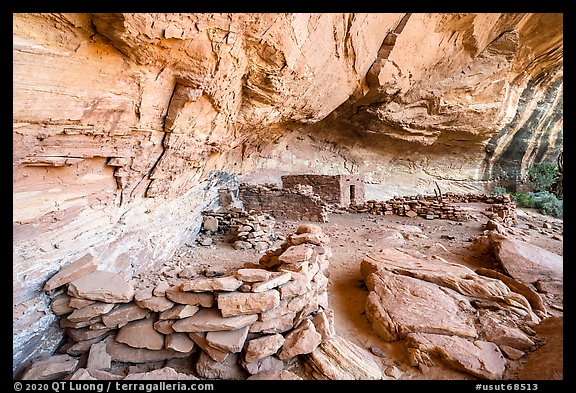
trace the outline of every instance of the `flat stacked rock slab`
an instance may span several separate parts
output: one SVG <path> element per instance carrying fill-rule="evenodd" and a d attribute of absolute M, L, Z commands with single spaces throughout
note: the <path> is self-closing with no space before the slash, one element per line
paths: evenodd
<path fill-rule="evenodd" d="M 151 350 L 146 348 L 136 348 L 119 342 L 112 336 L 105 339 L 107 353 L 111 356 L 111 360 L 116 362 L 131 363 L 147 363 L 157 361 L 162 361 L 177 358 L 187 357 L 191 354 L 168 349 Z"/>
<path fill-rule="evenodd" d="M 63 268 L 46 282 L 43 288 L 43 290 L 47 292 L 69 283 L 86 275 L 97 270 L 97 260 L 92 254 L 86 254 L 85 256 L 71 263 Z"/>
<path fill-rule="evenodd" d="M 135 291 L 132 285 L 126 281 L 122 276 L 112 272 L 96 270 L 88 274 L 69 283 L 68 288 L 68 294 L 75 297 L 109 303 L 128 303 L 134 298 Z"/>
<path fill-rule="evenodd" d="M 164 348 L 164 335 L 156 330 L 155 331 L 154 324 L 157 320 L 157 317 L 152 317 L 127 323 L 126 325 L 120 328 L 115 338 L 118 342 L 123 343 L 135 348 L 144 348 L 152 350 L 159 350 Z"/>
<path fill-rule="evenodd" d="M 248 325 L 258 320 L 258 314 L 239 315 L 231 317 L 224 317 L 218 308 L 203 308 L 192 316 L 176 321 L 171 327 L 177 332 L 200 332 L 219 331 L 236 330 Z"/>

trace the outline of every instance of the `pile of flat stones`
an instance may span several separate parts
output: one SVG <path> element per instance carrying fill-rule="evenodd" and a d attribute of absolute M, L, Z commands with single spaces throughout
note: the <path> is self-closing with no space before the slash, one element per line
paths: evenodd
<path fill-rule="evenodd" d="M 207 211 L 203 212 L 203 223 L 198 241 L 202 245 L 208 245 L 212 244 L 212 238 L 215 234 L 228 235 L 228 240 L 234 248 L 244 250 L 249 249 L 253 249 L 259 252 L 265 251 L 271 248 L 276 240 L 285 240 L 280 236 L 276 236 L 274 232 L 274 228 L 276 221 L 270 214 L 257 212 L 253 210 L 247 212 L 239 208 L 225 209 L 219 208 L 213 211 Z"/>
<path fill-rule="evenodd" d="M 20 379 L 146 379 L 150 378 L 177 379 L 303 379 L 284 367 L 295 363 L 299 355 L 310 354 L 322 343 L 335 336 L 332 310 L 328 308 L 327 271 L 331 254 L 327 237 L 317 225 L 302 225 L 277 248 L 264 254 L 257 263 L 246 263 L 243 267 L 225 274 L 209 277 L 174 278 L 171 283 L 161 282 L 154 286 L 137 289 L 120 274 L 99 270 L 96 258 L 89 254 L 67 265 L 47 281 L 43 289 L 52 298 L 51 309 L 59 318 L 60 327 L 65 330 L 67 341 L 57 354 L 31 362 Z M 173 365 L 184 359 L 195 359 L 191 372 L 176 371 Z"/>
<path fill-rule="evenodd" d="M 490 219 L 498 221 L 508 225 L 517 225 L 518 223 L 515 204 L 511 201 L 509 195 L 504 195 L 505 198 L 500 202 L 495 202 L 482 213 Z"/>
<path fill-rule="evenodd" d="M 516 224 L 516 206 L 511 200 L 508 194 L 497 196 L 481 194 L 466 194 L 462 195 L 451 193 L 446 193 L 440 197 L 420 195 L 412 196 L 397 196 L 391 199 L 384 201 L 369 200 L 361 205 L 350 205 L 348 211 L 355 213 L 366 213 L 380 215 L 396 215 L 410 217 L 420 216 L 426 219 L 444 219 L 456 221 L 465 221 L 470 219 L 470 215 L 465 208 L 456 204 L 469 203 L 484 203 L 492 205 L 483 213 L 489 218 L 498 220 L 508 224 Z"/>
<path fill-rule="evenodd" d="M 414 217 L 419 216 L 430 220 L 435 218 L 452 220 L 457 221 L 463 221 L 468 219 L 468 214 L 466 210 L 453 204 L 449 201 L 430 196 L 416 195 L 418 196 L 397 196 L 392 199 L 385 201 L 368 200 L 362 205 L 350 205 L 349 211 L 357 213 L 367 213 L 379 215 L 396 215 L 410 217 Z"/>

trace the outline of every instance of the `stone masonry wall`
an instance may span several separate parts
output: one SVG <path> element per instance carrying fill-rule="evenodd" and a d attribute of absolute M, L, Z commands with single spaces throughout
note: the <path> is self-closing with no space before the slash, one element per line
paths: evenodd
<path fill-rule="evenodd" d="M 311 186 L 313 193 L 317 194 L 326 204 L 341 204 L 340 176 L 320 175 L 309 175 L 287 175 L 281 176 L 282 188 L 288 190 L 297 190 L 300 185 L 305 186 Z"/>
<path fill-rule="evenodd" d="M 203 223 L 200 236 L 197 241 L 202 245 L 212 245 L 212 236 L 219 234 L 223 234 L 228 237 L 227 241 L 236 249 L 254 249 L 257 251 L 265 251 L 269 249 L 277 239 L 281 238 L 274 233 L 275 220 L 272 216 L 266 213 L 258 214 L 252 211 L 248 212 L 238 208 L 226 209 L 220 206 L 219 208 L 213 211 L 203 211 Z M 282 236 L 281 240 L 285 240 Z"/>
<path fill-rule="evenodd" d="M 516 211 L 516 206 L 511 200 L 509 195 L 495 196 L 482 194 L 478 195 L 472 194 L 460 195 L 451 193 L 447 193 L 441 197 L 435 196 L 425 196 L 421 195 L 411 196 L 398 196 L 386 201 L 380 201 L 370 200 L 362 205 L 351 205 L 349 209 L 351 212 L 377 214 L 378 215 L 397 215 L 411 217 L 420 216 L 430 220 L 435 218 L 462 221 L 469 219 L 469 215 L 464 207 L 456 205 L 460 203 L 484 203 L 491 204 L 484 213 L 487 217 L 501 221 L 508 224 L 514 224 L 517 222 Z"/>
<path fill-rule="evenodd" d="M 308 190 L 299 189 L 293 190 L 280 188 L 275 185 L 259 185 L 253 186 L 242 183 L 239 187 L 238 197 L 242 202 L 246 210 L 252 210 L 269 214 L 278 219 L 283 219 L 301 221 L 305 221 L 328 222 L 327 209 L 327 205 L 318 195 L 313 193 Z"/>
<path fill-rule="evenodd" d="M 182 358 L 200 350 L 196 365 L 196 373 L 201 377 L 210 379 L 216 374 L 212 371 L 224 362 L 237 368 L 237 379 L 267 371 L 283 370 L 284 363 L 299 355 L 311 353 L 318 345 L 335 335 L 332 310 L 328 308 L 327 285 L 327 271 L 331 254 L 328 237 L 323 234 L 320 227 L 314 224 L 301 226 L 278 248 L 263 255 L 258 262 L 221 276 L 180 279 L 137 290 L 119 275 L 97 269 L 96 257 L 88 255 L 66 266 L 45 283 L 44 290 L 53 297 L 51 309 L 60 319 L 60 327 L 65 330 L 68 340 L 60 350 L 61 354 L 31 362 L 20 379 L 57 379 L 61 378 L 84 379 L 88 378 L 123 379 L 128 376 L 112 371 L 114 362 L 142 363 Z M 87 354 L 86 364 L 79 359 Z"/>
<path fill-rule="evenodd" d="M 315 194 L 319 195 L 322 200 L 328 204 L 346 207 L 352 202 L 356 204 L 360 204 L 364 203 L 365 188 L 363 176 L 355 175 L 320 175 L 307 174 L 303 175 L 287 175 L 281 176 L 282 184 L 283 188 L 289 190 L 296 190 L 301 186 L 310 186 Z M 350 186 L 353 186 L 353 192 Z"/>
<path fill-rule="evenodd" d="M 340 206 L 347 207 L 351 204 L 363 204 L 365 201 L 365 184 L 363 176 L 355 175 L 340 175 L 340 191 L 341 199 Z"/>

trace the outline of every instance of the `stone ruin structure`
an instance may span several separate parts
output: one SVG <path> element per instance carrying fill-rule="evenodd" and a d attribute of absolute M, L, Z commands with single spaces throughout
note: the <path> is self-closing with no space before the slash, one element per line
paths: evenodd
<path fill-rule="evenodd" d="M 303 379 L 283 368 L 300 355 L 308 355 L 310 373 L 317 379 L 382 379 L 379 368 L 370 361 L 370 354 L 346 340 L 335 336 L 333 314 L 328 304 L 327 285 L 327 271 L 331 254 L 328 237 L 316 225 L 302 225 L 278 248 L 263 255 L 258 262 L 221 275 L 176 278 L 137 289 L 120 275 L 98 269 L 97 259 L 89 254 L 67 265 L 46 282 L 43 289 L 52 299 L 51 310 L 60 317 L 60 327 L 66 331 L 67 341 L 59 350 L 60 354 L 36 360 L 30 364 L 21 376 L 22 380 L 35 379 L 106 379 L 110 380 L 159 378 L 182 379 Z M 178 359 L 193 357 L 195 375 L 179 372 L 173 368 Z M 153 362 L 159 367 L 144 373 L 135 365 Z M 336 355 L 344 359 L 331 365 L 329 358 Z"/>
<path fill-rule="evenodd" d="M 322 175 L 304 174 L 302 175 L 287 175 L 281 176 L 282 188 L 289 190 L 297 190 L 302 186 L 307 186 L 311 187 L 313 193 L 317 194 L 323 201 L 330 205 L 341 207 L 347 207 L 351 204 L 356 205 L 363 205 L 365 198 L 365 188 L 364 177 L 361 175 Z"/>
<path fill-rule="evenodd" d="M 220 206 L 225 209 L 231 209 L 236 208 L 241 209 L 241 204 L 237 198 L 237 189 L 227 187 L 218 189 L 218 194 Z"/>
<path fill-rule="evenodd" d="M 215 209 L 203 211 L 202 214 L 203 217 L 199 235 L 196 240 L 200 245 L 209 246 L 213 244 L 213 237 L 218 236 L 223 236 L 227 242 L 231 243 L 235 249 L 254 249 L 260 252 L 268 250 L 276 240 L 284 240 L 283 236 L 276 236 L 274 232 L 275 219 L 272 215 L 252 210 L 246 211 L 242 202 L 237 198 L 238 192 L 238 188 L 228 187 L 218 189 L 219 201 L 219 206 Z"/>
<path fill-rule="evenodd" d="M 328 205 L 320 196 L 312 192 L 311 187 L 307 186 L 295 187 L 292 189 L 287 189 L 281 188 L 273 184 L 266 184 L 253 186 L 242 183 L 239 187 L 238 197 L 242 202 L 246 210 L 252 210 L 269 214 L 277 218 L 300 221 L 328 222 Z"/>
<path fill-rule="evenodd" d="M 464 207 L 456 205 L 463 203 L 485 203 L 490 205 L 484 213 L 488 218 L 497 220 L 512 225 L 517 223 L 516 206 L 511 200 L 508 194 L 496 196 L 481 194 L 471 194 L 461 195 L 453 193 L 447 193 L 441 197 L 420 195 L 412 196 L 397 196 L 386 201 L 380 201 L 370 200 L 361 205 L 350 205 L 348 211 L 358 213 L 367 213 L 379 215 L 397 215 L 411 217 L 419 216 L 428 219 L 433 219 L 437 218 L 458 221 L 463 221 L 469 219 L 469 215 Z"/>
<path fill-rule="evenodd" d="M 227 241 L 231 243 L 235 249 L 254 249 L 258 251 L 265 251 L 278 239 L 274 233 L 275 218 L 300 221 L 328 222 L 328 214 L 330 203 L 337 204 L 344 200 L 351 199 L 348 193 L 344 199 L 341 192 L 342 185 L 346 183 L 345 192 L 355 188 L 347 183 L 360 183 L 357 178 L 342 176 L 305 175 L 283 176 L 288 187 L 280 188 L 273 184 L 250 185 L 245 183 L 240 184 L 237 188 L 227 187 L 218 190 L 220 206 L 216 209 L 203 211 L 203 223 L 197 240 L 199 244 L 207 246 L 212 244 L 212 237 L 216 234 L 229 235 Z M 364 190 L 363 186 L 358 185 L 359 193 L 359 200 L 363 200 Z M 323 198 L 313 190 L 317 189 L 322 193 Z M 314 187 L 310 184 L 315 178 L 319 181 L 314 183 Z M 297 184 L 299 178 L 301 182 Z"/>
<path fill-rule="evenodd" d="M 40 354 L 52 353 L 60 339 L 53 314 L 46 310 L 47 297 L 41 289 L 44 282 L 65 263 L 94 251 L 103 270 L 124 271 L 169 259 L 190 237 L 190 229 L 200 227 L 201 212 L 210 206 L 218 188 L 233 176 L 250 176 L 261 169 L 295 173 L 357 170 L 372 180 L 374 186 L 416 191 L 436 178 L 446 179 L 446 190 L 461 192 L 496 179 L 516 182 L 536 160 L 555 160 L 563 141 L 563 13 L 241 13 L 20 13 L 12 14 L 13 38 L 13 372 Z"/>
<path fill-rule="evenodd" d="M 428 219 L 443 219 L 462 221 L 470 219 L 467 209 L 460 205 L 468 203 L 485 203 L 490 205 L 484 213 L 489 219 L 495 219 L 508 224 L 517 224 L 516 208 L 509 195 L 461 194 L 450 192 L 439 195 L 396 196 L 386 201 L 365 200 L 365 189 L 363 176 L 329 175 L 283 175 L 282 180 L 283 188 L 270 184 L 255 185 L 241 184 L 236 192 L 243 207 L 254 212 L 262 212 L 274 217 L 290 220 L 328 222 L 328 211 L 344 208 L 347 212 L 383 215 L 395 215 L 411 217 L 419 216 Z M 239 206 L 232 189 L 225 189 L 220 192 L 221 206 Z M 243 209 L 235 208 L 237 212 Z"/>
<path fill-rule="evenodd" d="M 304 174 L 302 175 L 287 175 L 281 176 L 282 188 L 274 184 L 249 185 L 244 183 L 239 186 L 237 195 L 245 210 L 267 213 L 277 218 L 302 221 L 328 222 L 328 212 L 334 208 L 347 208 L 350 204 L 359 205 L 364 204 L 365 194 L 364 176 L 356 175 L 326 175 Z M 233 190 L 221 190 L 221 202 L 230 204 L 233 199 Z"/>

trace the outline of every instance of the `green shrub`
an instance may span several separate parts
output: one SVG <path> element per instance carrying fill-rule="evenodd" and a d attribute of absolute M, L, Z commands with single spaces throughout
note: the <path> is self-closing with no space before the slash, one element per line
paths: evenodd
<path fill-rule="evenodd" d="M 534 208 L 539 210 L 540 213 L 553 216 L 557 218 L 563 218 L 563 202 L 556 197 L 553 193 L 546 191 L 540 191 L 538 192 L 517 192 L 512 195 L 512 199 L 518 207 Z"/>
<path fill-rule="evenodd" d="M 541 162 L 534 165 L 528 170 L 528 174 L 527 178 L 529 186 L 531 187 L 534 192 L 548 191 L 555 182 L 557 178 L 558 174 L 558 169 L 555 164 L 548 163 L 544 162 Z"/>
<path fill-rule="evenodd" d="M 555 199 L 556 200 L 551 200 L 543 203 L 540 208 L 539 210 L 544 214 L 550 215 L 557 218 L 563 218 L 563 204 L 561 200 Z"/>
<path fill-rule="evenodd" d="M 512 195 L 512 199 L 518 207 L 534 208 L 535 207 L 535 203 L 533 199 L 532 198 L 531 193 L 523 192 L 517 192 Z"/>
<path fill-rule="evenodd" d="M 501 196 L 507 194 L 508 192 L 505 187 L 501 186 L 497 186 L 492 190 L 491 195 L 497 196 Z"/>
<path fill-rule="evenodd" d="M 556 197 L 552 192 L 545 191 L 538 192 L 532 193 L 532 199 L 535 203 L 535 207 L 543 214 L 550 215 L 559 218 L 563 218 L 563 202 Z"/>

